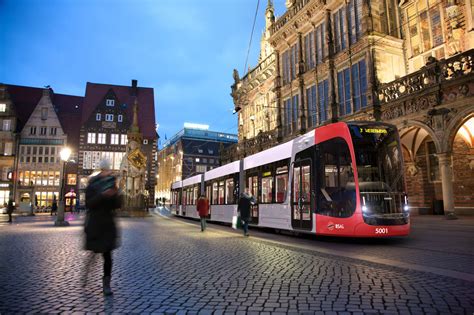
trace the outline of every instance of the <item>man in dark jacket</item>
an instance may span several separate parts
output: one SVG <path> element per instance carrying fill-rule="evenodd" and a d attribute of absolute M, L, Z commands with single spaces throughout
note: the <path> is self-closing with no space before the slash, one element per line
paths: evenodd
<path fill-rule="evenodd" d="M 256 203 L 254 197 L 250 195 L 249 190 L 247 187 L 244 192 L 241 196 L 238 203 L 238 211 L 240 214 L 240 216 L 242 223 L 244 234 L 244 236 L 249 236 L 248 230 L 248 226 L 251 216 L 251 206 L 255 204 Z"/>
<path fill-rule="evenodd" d="M 8 223 L 12 223 L 12 214 L 14 210 L 14 207 L 13 202 L 11 197 L 10 196 L 7 206 L 7 213 L 9 217 Z"/>
<path fill-rule="evenodd" d="M 109 295 L 113 294 L 110 286 L 112 266 L 112 250 L 118 247 L 118 233 L 115 221 L 115 209 L 120 208 L 121 204 L 121 199 L 116 184 L 116 179 L 110 170 L 110 162 L 105 159 L 100 162 L 101 173 L 91 178 L 86 189 L 86 202 L 87 214 L 85 227 L 86 241 L 85 248 L 96 253 L 102 253 L 104 261 L 103 291 L 104 295 Z M 90 265 L 90 261 L 86 265 L 86 278 Z"/>

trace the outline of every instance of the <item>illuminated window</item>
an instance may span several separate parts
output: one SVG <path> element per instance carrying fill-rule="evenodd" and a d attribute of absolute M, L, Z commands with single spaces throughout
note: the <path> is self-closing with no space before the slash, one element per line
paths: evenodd
<path fill-rule="evenodd" d="M 100 121 L 101 119 L 101 115 L 102 114 L 98 113 L 96 115 L 96 121 Z"/>
<path fill-rule="evenodd" d="M 443 44 L 445 40 L 443 34 L 441 13 L 442 3 L 431 0 L 419 0 L 406 10 L 408 25 L 408 31 L 410 42 L 412 56 L 416 56 L 421 53 L 430 51 L 430 50 Z M 440 55 L 439 57 L 444 58 L 444 51 Z"/>
<path fill-rule="evenodd" d="M 98 137 L 97 141 L 98 139 L 97 143 L 100 144 L 106 144 L 106 134 L 104 133 L 98 133 Z"/>
<path fill-rule="evenodd" d="M 114 145 L 118 145 L 119 143 L 119 134 L 111 134 L 111 144 Z"/>
<path fill-rule="evenodd" d="M 105 116 L 105 120 L 108 121 L 113 121 L 114 119 L 114 115 L 112 114 L 106 114 Z"/>
<path fill-rule="evenodd" d="M 77 181 L 77 175 L 75 174 L 67 174 L 67 185 L 76 185 Z"/>
<path fill-rule="evenodd" d="M 0 103 L 0 112 L 5 112 L 6 110 L 6 104 L 2 103 L 1 105 Z"/>
<path fill-rule="evenodd" d="M 87 143 L 91 143 L 92 144 L 96 143 L 96 133 L 88 133 Z"/>
<path fill-rule="evenodd" d="M 121 134 L 121 145 L 126 145 L 127 143 L 127 141 L 128 139 L 126 134 Z"/>
<path fill-rule="evenodd" d="M 123 115 L 118 115 L 118 122 L 122 122 L 123 120 Z"/>
<path fill-rule="evenodd" d="M 114 106 L 114 100 L 111 99 L 107 99 L 106 102 L 106 106 Z"/>

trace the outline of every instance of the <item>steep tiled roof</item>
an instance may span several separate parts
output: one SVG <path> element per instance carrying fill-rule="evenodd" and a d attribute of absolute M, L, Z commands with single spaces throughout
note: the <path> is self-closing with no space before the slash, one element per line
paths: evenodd
<path fill-rule="evenodd" d="M 133 117 L 133 110 L 134 98 L 131 86 L 125 86 L 102 84 L 87 82 L 86 91 L 82 112 L 82 119 L 81 123 L 83 124 L 88 120 L 90 116 L 106 95 L 109 90 L 112 89 L 118 99 L 120 105 L 126 104 L 127 117 Z M 144 138 L 153 139 L 157 137 L 155 126 L 154 95 L 154 91 L 153 88 L 137 87 L 138 105 L 138 120 L 139 126 Z"/>
<path fill-rule="evenodd" d="M 52 93 L 52 102 L 56 109 L 62 128 L 68 136 L 68 142 L 70 146 L 78 147 L 79 143 L 80 118 L 83 99 L 84 97 Z M 13 102 L 18 119 L 17 132 L 20 132 L 23 128 L 31 114 L 41 98 L 43 93 L 43 88 L 28 87 L 13 85 L 6 85 L 8 93 Z"/>

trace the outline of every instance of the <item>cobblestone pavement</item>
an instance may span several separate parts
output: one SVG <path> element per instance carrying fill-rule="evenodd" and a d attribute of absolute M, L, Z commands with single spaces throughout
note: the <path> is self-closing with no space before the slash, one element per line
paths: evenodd
<path fill-rule="evenodd" d="M 235 313 L 242 314 L 310 314 L 323 312 L 328 314 L 371 313 L 410 314 L 474 314 L 474 282 L 427 272 L 338 255 L 320 251 L 329 248 L 351 252 L 359 251 L 371 257 L 384 248 L 382 256 L 388 259 L 406 260 L 389 252 L 403 253 L 406 249 L 415 256 L 426 254 L 429 267 L 433 260 L 440 269 L 448 269 L 452 261 L 432 259 L 430 255 L 439 256 L 441 252 L 458 255 L 464 266 L 472 259 L 472 252 L 463 252 L 462 247 L 471 243 L 449 245 L 449 238 L 440 243 L 435 252 L 422 249 L 430 241 L 419 241 L 415 239 L 393 240 L 383 242 L 301 238 L 265 233 L 251 229 L 251 237 L 245 238 L 228 227 L 212 225 L 202 234 L 196 222 L 155 216 L 139 219 L 121 219 L 122 246 L 114 252 L 114 264 L 112 285 L 115 293 L 112 297 L 104 297 L 101 292 L 101 258 L 98 257 L 85 290 L 79 285 L 86 253 L 81 250 L 82 238 L 82 220 L 70 217 L 71 227 L 52 227 L 53 218 L 44 215 L 32 218 L 16 218 L 16 223 L 10 225 L 0 224 L 0 313 L 152 313 L 209 314 Z M 423 228 L 430 230 L 453 232 L 453 242 L 457 242 L 456 229 L 443 228 L 444 224 L 420 220 L 421 230 L 412 234 L 421 238 Z M 473 239 L 468 223 L 461 235 Z M 414 264 L 422 264 L 423 257 L 414 257 Z M 313 249 L 299 247 L 298 244 L 312 244 Z M 470 268 L 461 271 L 472 274 L 472 263 Z"/>

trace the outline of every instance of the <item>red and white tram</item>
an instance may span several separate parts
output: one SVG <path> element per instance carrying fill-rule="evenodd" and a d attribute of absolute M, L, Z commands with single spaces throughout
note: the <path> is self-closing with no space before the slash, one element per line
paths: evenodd
<path fill-rule="evenodd" d="M 251 226 L 271 228 L 326 235 L 353 237 L 407 236 L 410 230 L 409 212 L 407 196 L 405 191 L 403 161 L 398 132 L 395 126 L 378 122 L 339 122 L 320 127 L 290 141 L 207 172 L 172 184 L 171 210 L 173 214 L 189 217 L 197 217 L 195 202 L 199 193 L 205 192 L 210 201 L 210 220 L 230 223 L 233 216 L 237 214 L 237 200 L 242 187 L 248 187 L 257 200 L 251 211 Z"/>

